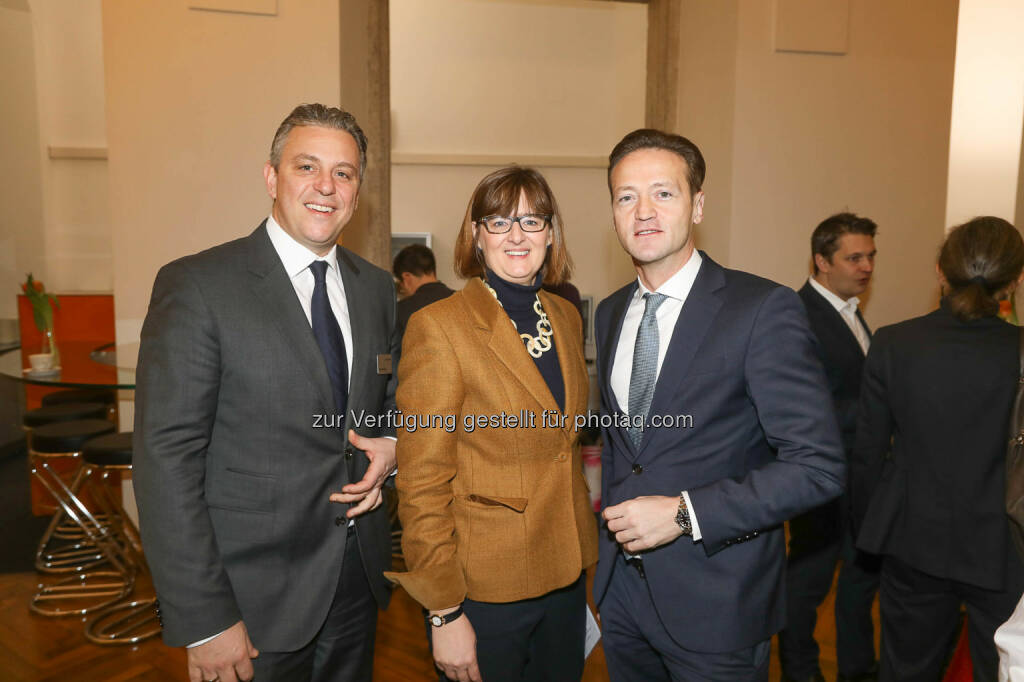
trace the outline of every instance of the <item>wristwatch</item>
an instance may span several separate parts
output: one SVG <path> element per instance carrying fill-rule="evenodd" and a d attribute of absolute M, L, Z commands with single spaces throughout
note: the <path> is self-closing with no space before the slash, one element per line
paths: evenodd
<path fill-rule="evenodd" d="M 679 497 L 679 505 L 675 520 L 684 535 L 692 535 L 692 525 L 688 508 L 682 490 Z"/>
<path fill-rule="evenodd" d="M 462 616 L 464 612 L 461 605 L 453 611 L 443 616 L 439 615 L 431 615 L 427 618 L 432 627 L 441 627 L 453 621 Z"/>

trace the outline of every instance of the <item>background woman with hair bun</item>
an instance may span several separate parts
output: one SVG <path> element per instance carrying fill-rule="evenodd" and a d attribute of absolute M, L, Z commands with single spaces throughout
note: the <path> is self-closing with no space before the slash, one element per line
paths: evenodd
<path fill-rule="evenodd" d="M 1008 296 L 1021 281 L 1024 268 L 1024 243 L 1013 225 L 997 217 L 979 217 L 951 230 L 941 248 L 937 269 L 943 292 L 940 307 L 932 313 L 877 330 L 866 360 L 856 444 L 851 465 L 851 489 L 855 515 L 860 521 L 858 545 L 866 551 L 884 555 L 880 593 L 882 632 L 880 681 L 938 681 L 956 633 L 961 605 L 966 605 L 974 680 L 996 680 L 998 660 L 992 634 L 1010 616 L 1024 588 L 1024 567 L 1012 544 L 1007 517 L 1003 507 L 1009 418 L 1019 379 L 1019 329 L 998 318 L 999 300 Z"/>

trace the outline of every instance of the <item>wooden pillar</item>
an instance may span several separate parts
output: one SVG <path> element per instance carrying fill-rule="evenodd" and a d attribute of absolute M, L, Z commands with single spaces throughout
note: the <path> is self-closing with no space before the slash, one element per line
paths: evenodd
<path fill-rule="evenodd" d="M 359 197 L 359 207 L 342 234 L 342 244 L 381 267 L 390 270 L 390 146 L 389 0 L 339 0 L 341 106 L 355 115 L 368 140 L 367 164 Z"/>
<path fill-rule="evenodd" d="M 648 127 L 672 132 L 676 125 L 678 109 L 678 88 L 680 53 L 680 32 L 681 0 L 648 0 L 647 66 L 645 124 Z"/>

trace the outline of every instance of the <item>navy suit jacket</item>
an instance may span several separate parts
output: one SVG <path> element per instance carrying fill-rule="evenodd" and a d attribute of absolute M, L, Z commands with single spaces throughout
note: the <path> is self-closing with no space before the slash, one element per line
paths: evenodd
<path fill-rule="evenodd" d="M 693 651 L 731 652 L 767 639 L 784 626 L 784 520 L 842 494 L 846 467 L 831 399 L 802 303 L 791 289 L 746 273 L 722 268 L 702 252 L 703 263 L 680 314 L 658 378 L 649 415 L 691 415 L 691 427 L 648 428 L 637 451 L 623 428 L 605 427 L 602 457 L 602 501 L 609 506 L 643 495 L 677 496 L 686 489 L 703 538 L 699 543 L 686 536 L 643 554 L 646 576 L 661 621 L 678 644 Z M 635 281 L 603 300 L 596 312 L 596 329 L 603 417 L 622 412 L 608 383 L 624 315 L 637 286 Z M 605 593 L 620 549 L 610 534 L 603 531 L 594 590 L 598 605 Z"/>
<path fill-rule="evenodd" d="M 819 343 L 819 354 L 824 367 L 834 402 L 844 447 L 848 454 L 852 452 L 856 435 L 857 413 L 865 356 L 856 338 L 839 312 L 808 282 L 797 292 L 805 306 L 811 328 Z M 856 318 L 870 336 L 870 330 L 858 310 Z"/>

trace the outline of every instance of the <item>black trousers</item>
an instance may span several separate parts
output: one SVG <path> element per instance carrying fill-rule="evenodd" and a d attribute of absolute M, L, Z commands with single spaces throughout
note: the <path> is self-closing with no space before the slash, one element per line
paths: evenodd
<path fill-rule="evenodd" d="M 653 599 L 643 574 L 619 553 L 609 586 L 600 606 L 605 655 L 611 682 L 769 682 L 770 639 L 744 649 L 723 653 L 696 652 L 681 647 L 664 627 L 656 611 Z"/>
<path fill-rule="evenodd" d="M 338 582 L 326 620 L 312 641 L 298 651 L 290 652 L 261 652 L 253 661 L 255 671 L 254 682 L 370 682 L 372 678 L 375 635 L 378 611 L 367 580 L 354 530 L 350 528 Z"/>
<path fill-rule="evenodd" d="M 794 518 L 789 524 L 790 540 L 787 562 L 786 591 L 787 618 L 785 629 L 779 633 L 779 654 L 783 674 L 793 679 L 805 679 L 819 673 L 819 648 L 814 638 L 818 609 L 831 588 L 837 562 L 842 561 L 839 573 L 834 612 L 836 622 L 838 671 L 841 676 L 854 677 L 871 669 L 875 663 L 874 628 L 871 611 L 880 580 L 880 557 L 865 554 L 856 549 L 852 530 L 843 512 L 845 504 L 841 498 Z"/>
<path fill-rule="evenodd" d="M 477 659 L 482 679 L 486 682 L 578 682 L 582 677 L 584 665 L 585 617 L 586 602 L 585 579 L 583 575 L 570 585 L 536 598 L 506 603 L 487 603 L 466 599 L 463 603 L 464 611 L 475 631 L 477 639 Z M 434 629 L 427 623 L 428 640 Z M 439 671 L 439 681 L 446 682 L 447 678 Z"/>
<path fill-rule="evenodd" d="M 1011 616 L 1024 588 L 1024 574 L 1019 565 L 1007 575 L 1007 588 L 1003 590 L 988 590 L 964 583 L 934 577 L 888 555 L 883 562 L 880 596 L 882 631 L 881 682 L 932 682 L 939 680 L 957 632 L 961 604 L 966 604 L 969 644 L 975 682 L 993 682 L 997 680 L 998 656 L 993 639 L 995 630 Z"/>

